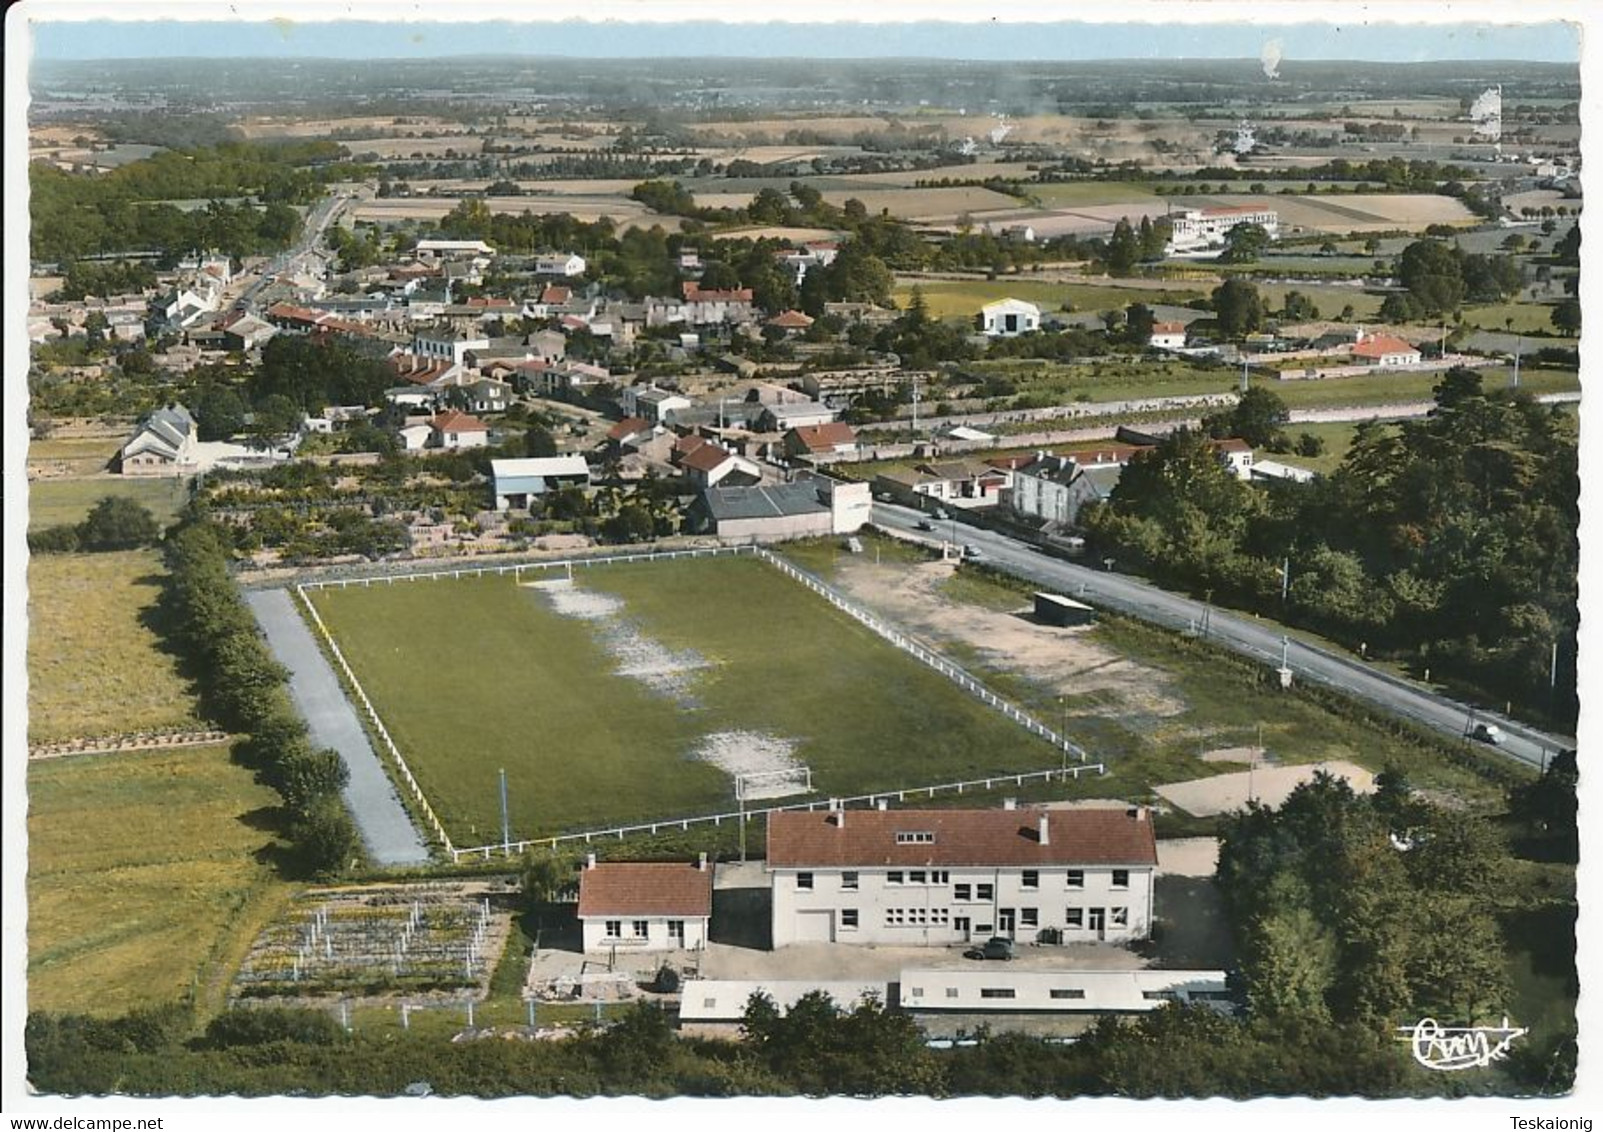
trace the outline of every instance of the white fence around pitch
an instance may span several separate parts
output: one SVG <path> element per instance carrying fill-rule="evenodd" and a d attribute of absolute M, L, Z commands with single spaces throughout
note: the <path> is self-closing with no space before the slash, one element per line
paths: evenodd
<path fill-rule="evenodd" d="M 462 849 L 453 846 L 399 751 L 305 591 L 309 589 L 348 588 L 489 574 L 521 576 L 522 571 L 570 570 L 574 567 L 751 554 L 818 594 L 888 642 L 944 676 L 966 692 L 1055 747 L 1078 757 L 1079 766 L 945 784 L 884 791 L 845 800 L 868 801 L 915 793 L 932 797 L 938 792 L 1011 781 L 1022 786 L 1029 780 L 1074 777 L 1089 771 L 1104 772 L 1103 763 L 1089 763 L 1087 751 L 993 692 L 967 671 L 893 627 L 816 577 L 763 547 L 740 545 L 666 551 L 574 557 L 548 561 L 462 567 L 370 577 L 308 580 L 294 587 L 420 806 L 453 862 L 465 856 L 488 856 L 497 851 L 509 855 L 529 847 L 625 836 L 730 820 L 742 820 L 780 810 L 815 808 L 823 802 L 801 803 L 739 812 L 673 819 Z"/>
<path fill-rule="evenodd" d="M 753 545 L 742 545 L 573 557 L 546 561 L 537 561 L 402 572 L 369 576 L 304 580 L 296 584 L 297 591 L 312 589 L 340 589 L 449 578 L 454 579 L 488 574 L 520 576 L 523 571 L 565 570 L 578 567 L 636 562 L 649 562 L 683 558 L 704 558 L 756 553 L 758 548 Z"/>
<path fill-rule="evenodd" d="M 914 640 L 848 599 L 820 579 L 764 549 L 757 549 L 758 556 L 788 576 L 809 588 L 892 644 L 948 678 L 973 696 L 1061 750 L 1075 754 L 1082 763 L 1088 760 L 1088 753 L 1061 734 L 1041 723 L 1008 701 L 991 692 L 983 683 L 960 667 Z"/>
<path fill-rule="evenodd" d="M 302 588 L 297 586 L 295 591 L 334 658 L 339 665 L 374 729 L 386 746 L 421 811 L 429 822 L 444 849 L 455 857 L 457 852 L 400 752 L 322 619 Z"/>
<path fill-rule="evenodd" d="M 657 820 L 628 825 L 466 848 L 450 849 L 454 862 L 477 856 L 487 860 L 496 854 L 510 855 L 541 847 L 554 849 L 563 844 L 589 844 L 598 840 L 621 839 L 629 835 L 651 835 L 678 830 L 687 831 L 694 825 L 720 825 L 725 821 L 746 822 L 778 812 L 813 811 L 858 803 L 871 805 L 890 800 L 904 801 L 910 796 L 935 797 L 938 793 L 951 792 L 961 794 L 970 789 L 993 790 L 999 785 L 1025 786 L 1031 783 L 1075 779 L 1082 773 L 1104 773 L 1103 763 L 1088 763 L 1044 770 L 1015 773 L 1000 773 L 986 777 L 950 783 L 892 789 L 831 800 L 824 799 L 698 816 Z"/>

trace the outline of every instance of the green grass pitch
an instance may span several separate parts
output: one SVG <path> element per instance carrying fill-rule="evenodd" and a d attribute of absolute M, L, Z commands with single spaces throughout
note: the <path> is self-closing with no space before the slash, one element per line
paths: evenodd
<path fill-rule="evenodd" d="M 455 843 L 466 846 L 500 841 L 499 768 L 507 770 L 513 839 L 734 809 L 732 780 L 722 771 L 692 757 L 701 736 L 731 730 L 766 732 L 797 741 L 794 758 L 812 768 L 815 794 L 846 795 L 1050 767 L 1060 758 L 1056 751 L 758 559 L 734 558 L 588 567 L 574 571 L 579 587 L 623 600 L 622 617 L 643 634 L 672 649 L 693 649 L 709 664 L 692 675 L 688 706 L 614 671 L 618 664 L 599 642 L 593 623 L 559 615 L 535 592 L 504 575 L 310 591 L 312 599 Z"/>

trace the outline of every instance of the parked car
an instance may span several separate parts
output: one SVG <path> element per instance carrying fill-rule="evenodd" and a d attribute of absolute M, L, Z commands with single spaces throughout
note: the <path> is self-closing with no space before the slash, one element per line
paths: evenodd
<path fill-rule="evenodd" d="M 935 526 L 928 519 L 921 519 L 915 523 L 915 530 L 926 532 L 933 531 Z"/>
<path fill-rule="evenodd" d="M 948 513 L 942 508 L 936 508 L 933 512 L 933 517 L 937 520 L 944 521 L 948 519 L 949 517 Z"/>
<path fill-rule="evenodd" d="M 989 939 L 983 945 L 970 949 L 964 953 L 966 958 L 982 960 L 1012 960 L 1015 956 L 1015 949 L 1013 941 L 1009 938 L 997 936 Z"/>
<path fill-rule="evenodd" d="M 984 557 L 982 550 L 977 546 L 970 544 L 965 544 L 963 548 L 963 558 L 971 560 L 978 560 Z"/>
<path fill-rule="evenodd" d="M 1497 725 L 1482 723 L 1476 725 L 1472 732 L 1472 736 L 1475 740 L 1495 746 L 1501 746 L 1504 740 L 1504 734 Z"/>

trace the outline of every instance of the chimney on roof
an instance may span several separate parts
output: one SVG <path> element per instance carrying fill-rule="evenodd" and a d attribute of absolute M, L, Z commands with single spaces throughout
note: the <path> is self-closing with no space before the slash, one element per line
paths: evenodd
<path fill-rule="evenodd" d="M 1046 845 L 1050 843 L 1049 825 L 1049 813 L 1043 812 L 1040 816 L 1038 822 L 1038 843 L 1042 845 Z"/>
<path fill-rule="evenodd" d="M 699 871 L 706 872 L 708 860 L 706 851 L 699 854 L 698 864 L 697 867 Z"/>
<path fill-rule="evenodd" d="M 596 853 L 592 852 L 586 855 L 586 869 L 596 869 L 597 861 Z"/>
<path fill-rule="evenodd" d="M 876 800 L 876 807 L 879 811 L 883 812 L 888 809 L 888 799 L 884 798 L 880 798 Z"/>
<path fill-rule="evenodd" d="M 1144 807 L 1138 805 L 1131 808 L 1127 811 L 1127 817 L 1138 822 L 1146 821 L 1146 811 Z"/>
<path fill-rule="evenodd" d="M 1017 809 L 1017 798 L 1008 797 L 1003 799 L 1003 809 L 1009 811 Z"/>
<path fill-rule="evenodd" d="M 844 807 L 839 799 L 830 799 L 829 806 L 831 813 L 830 819 L 837 828 L 843 828 L 844 824 Z"/>

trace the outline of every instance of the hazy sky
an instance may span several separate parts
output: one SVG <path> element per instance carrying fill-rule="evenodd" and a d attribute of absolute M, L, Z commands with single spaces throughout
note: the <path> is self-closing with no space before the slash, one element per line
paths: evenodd
<path fill-rule="evenodd" d="M 255 23 L 147 22 L 35 22 L 37 59 L 201 57 L 278 57 L 415 58 L 506 53 L 590 57 L 707 56 L 918 57 L 979 59 L 1256 58 L 1268 40 L 1279 40 L 1285 60 L 1351 59 L 1393 61 L 1502 59 L 1576 62 L 1580 52 L 1576 27 L 1554 22 L 1517 27 L 1470 23 L 1429 25 L 1301 24 L 1036 24 L 738 25 L 707 23 L 648 24 L 510 23 L 318 23 L 283 21 Z"/>

